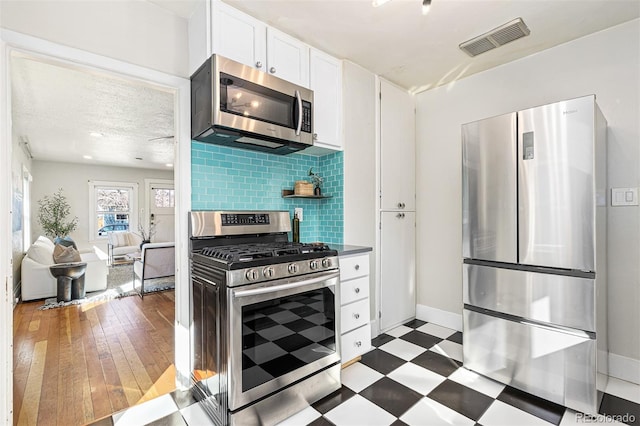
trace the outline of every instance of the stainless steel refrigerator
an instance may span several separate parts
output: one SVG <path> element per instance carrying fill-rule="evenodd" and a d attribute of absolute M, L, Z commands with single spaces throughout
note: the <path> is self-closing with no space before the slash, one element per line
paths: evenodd
<path fill-rule="evenodd" d="M 597 414 L 606 381 L 607 366 L 606 301 L 606 121 L 595 101 L 595 96 L 586 96 L 469 123 L 462 126 L 463 178 L 463 338 L 464 366 L 488 377 L 548 400 L 585 413 Z"/>

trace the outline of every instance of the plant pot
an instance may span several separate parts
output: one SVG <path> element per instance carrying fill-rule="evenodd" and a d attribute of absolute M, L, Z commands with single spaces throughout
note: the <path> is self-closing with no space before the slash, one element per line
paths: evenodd
<path fill-rule="evenodd" d="M 142 250 L 143 245 L 148 244 L 146 243 L 150 243 L 150 240 L 146 239 L 148 240 L 143 240 L 140 245 L 140 249 Z"/>
<path fill-rule="evenodd" d="M 321 188 L 318 186 L 317 185 L 314 189 L 314 195 L 317 196 L 321 196 Z"/>

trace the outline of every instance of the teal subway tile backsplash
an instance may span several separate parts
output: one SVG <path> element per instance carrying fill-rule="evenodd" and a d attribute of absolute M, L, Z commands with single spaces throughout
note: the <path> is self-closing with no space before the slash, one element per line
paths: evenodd
<path fill-rule="evenodd" d="M 197 210 L 288 210 L 291 218 L 295 207 L 302 207 L 304 216 L 300 228 L 300 238 L 302 242 L 321 241 L 330 244 L 343 244 L 343 152 L 337 152 L 320 157 L 298 153 L 281 156 L 214 145 L 192 141 L 192 209 Z M 308 172 L 310 168 L 324 179 L 322 193 L 333 198 L 321 199 L 281 198 L 281 190 L 292 189 L 296 180 L 308 180 Z"/>

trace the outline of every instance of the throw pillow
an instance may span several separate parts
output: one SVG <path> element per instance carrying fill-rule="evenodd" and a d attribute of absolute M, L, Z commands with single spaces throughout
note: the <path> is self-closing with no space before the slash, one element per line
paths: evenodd
<path fill-rule="evenodd" d="M 81 262 L 81 258 L 79 252 L 71 246 L 67 247 L 60 244 L 57 244 L 54 249 L 53 254 L 53 258 L 55 262 L 59 264 L 64 263 Z"/>
<path fill-rule="evenodd" d="M 52 255 L 53 251 L 49 246 L 44 243 L 40 241 L 35 241 L 30 247 L 27 252 L 27 257 L 39 264 L 48 265 L 52 265 L 54 262 Z"/>
<path fill-rule="evenodd" d="M 51 249 L 53 251 L 55 244 L 48 238 L 44 236 L 39 236 L 36 242 L 39 242 L 45 245 Z"/>

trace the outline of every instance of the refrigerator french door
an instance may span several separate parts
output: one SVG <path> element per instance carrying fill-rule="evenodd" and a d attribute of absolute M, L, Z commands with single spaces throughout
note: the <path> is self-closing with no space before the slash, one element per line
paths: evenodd
<path fill-rule="evenodd" d="M 463 172 L 463 347 L 465 367 L 520 389 L 557 403 L 583 412 L 597 414 L 604 383 L 598 383 L 598 371 L 607 373 L 606 316 L 606 122 L 595 101 L 595 96 L 586 96 L 462 125 Z"/>

